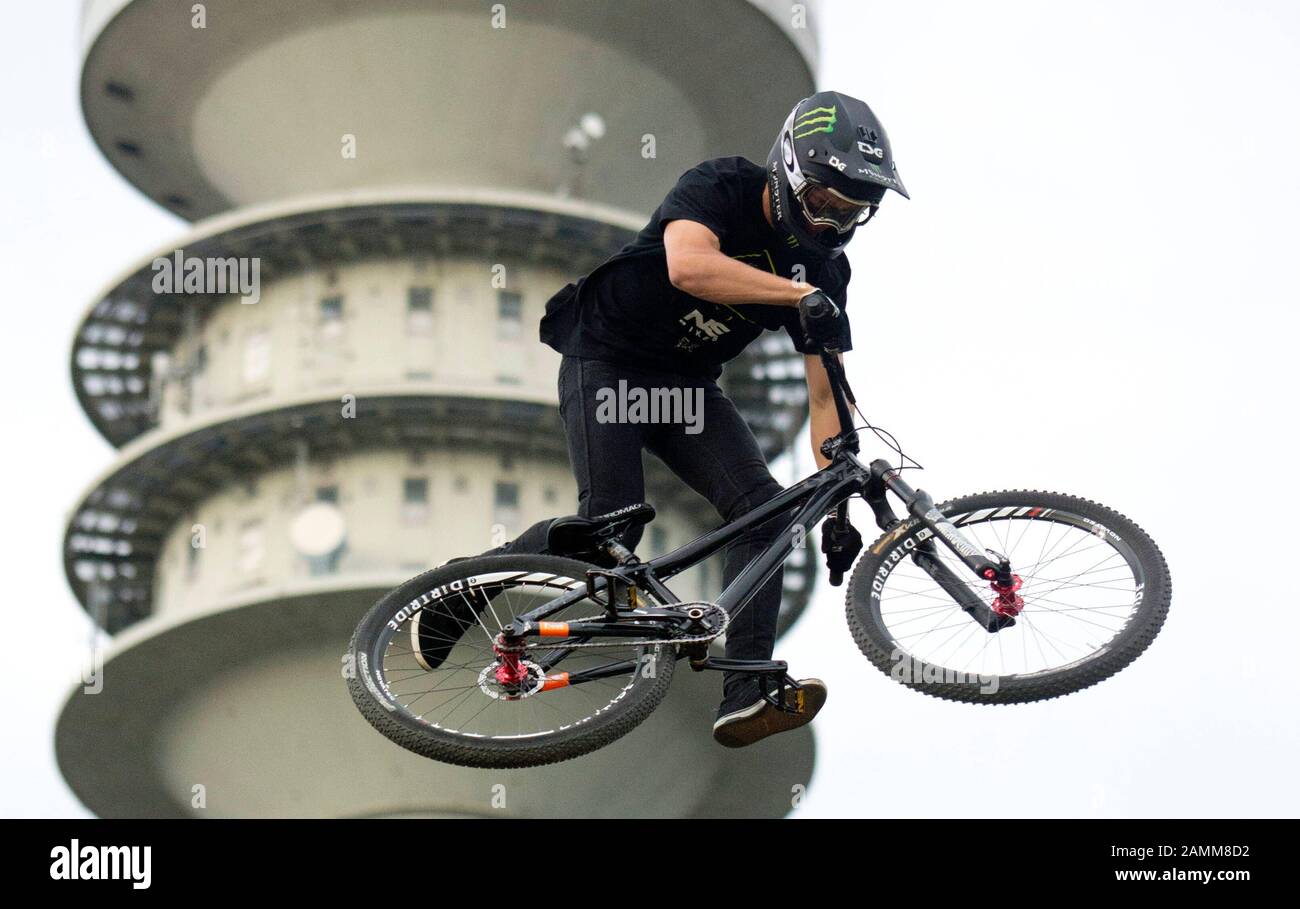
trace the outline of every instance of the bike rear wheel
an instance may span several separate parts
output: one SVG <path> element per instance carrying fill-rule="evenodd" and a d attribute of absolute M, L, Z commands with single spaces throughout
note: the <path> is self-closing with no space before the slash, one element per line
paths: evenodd
<path fill-rule="evenodd" d="M 1150 645 L 1165 620 L 1171 598 L 1171 581 L 1166 561 L 1151 538 L 1128 518 L 1097 503 L 1067 495 L 1029 491 L 1004 491 L 965 497 L 937 506 L 973 543 L 1006 555 L 1022 581 L 1023 609 L 1015 617 L 1015 626 L 988 633 L 917 563 L 915 553 L 925 546 L 986 604 L 997 598 L 987 582 L 983 583 L 919 521 L 908 518 L 875 541 L 854 569 L 847 596 L 848 624 L 856 642 L 872 664 L 901 683 L 923 693 L 954 701 L 991 704 L 1022 703 L 1062 696 L 1096 684 L 1126 667 Z"/>
<path fill-rule="evenodd" d="M 572 590 L 584 589 L 588 565 L 565 557 L 520 555 L 472 558 L 428 571 L 386 594 L 359 623 L 349 648 L 354 670 L 347 684 L 360 713 L 383 735 L 412 752 L 447 763 L 486 768 L 519 768 L 567 760 L 608 745 L 640 724 L 662 700 L 672 679 L 676 655 L 674 645 L 613 642 L 615 647 L 570 648 L 552 673 L 547 665 L 574 640 L 566 638 L 532 641 L 519 663 L 527 674 L 516 684 L 503 685 L 496 671 L 502 657 L 492 649 L 497 633 L 514 618 Z M 603 607 L 585 597 L 548 619 L 555 622 L 602 616 Z M 618 667 L 618 673 L 579 684 L 568 684 L 565 675 L 599 672 Z"/>

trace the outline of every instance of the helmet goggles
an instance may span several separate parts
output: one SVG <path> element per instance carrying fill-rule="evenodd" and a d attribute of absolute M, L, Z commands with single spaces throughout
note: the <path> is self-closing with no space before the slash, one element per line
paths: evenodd
<path fill-rule="evenodd" d="M 810 224 L 831 226 L 841 233 L 846 233 L 870 220 L 878 209 L 879 201 L 854 200 L 832 188 L 806 179 L 795 195 L 804 216 Z"/>

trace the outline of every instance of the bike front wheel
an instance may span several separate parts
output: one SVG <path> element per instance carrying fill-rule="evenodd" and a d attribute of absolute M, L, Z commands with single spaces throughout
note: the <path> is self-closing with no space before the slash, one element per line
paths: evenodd
<path fill-rule="evenodd" d="M 1151 538 L 1130 519 L 1097 503 L 1063 494 L 1027 491 L 1004 491 L 965 497 L 939 505 L 938 509 L 978 547 L 1006 555 L 1020 580 L 1023 603 L 1013 625 L 991 633 L 963 610 L 923 567 L 916 554 L 922 550 L 935 557 L 986 604 L 998 596 L 916 519 L 906 519 L 875 541 L 854 569 L 847 596 L 848 624 L 856 642 L 872 664 L 900 683 L 926 694 L 954 701 L 993 704 L 1024 703 L 1070 694 L 1104 680 L 1130 664 L 1151 644 L 1166 618 L 1171 596 L 1171 579 L 1165 559 Z"/>
<path fill-rule="evenodd" d="M 434 569 L 416 577 L 385 595 L 361 621 L 350 644 L 353 671 L 347 682 L 360 713 L 384 736 L 412 752 L 447 763 L 486 768 L 515 768 L 542 765 L 576 757 L 612 743 L 643 721 L 663 699 L 673 674 L 677 648 L 668 644 L 615 641 L 613 646 L 581 646 L 591 643 L 569 638 L 534 639 L 511 665 L 518 675 L 500 672 L 503 657 L 494 646 L 504 624 L 570 591 L 585 589 L 586 563 L 552 556 L 506 556 L 476 557 Z M 602 616 L 603 607 L 584 596 L 547 619 L 555 623 Z"/>

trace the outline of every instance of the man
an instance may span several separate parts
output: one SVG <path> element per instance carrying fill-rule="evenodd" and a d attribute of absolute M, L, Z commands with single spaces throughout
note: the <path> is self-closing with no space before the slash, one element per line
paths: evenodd
<path fill-rule="evenodd" d="M 548 302 L 539 337 L 563 355 L 559 376 L 560 405 L 583 516 L 598 516 L 644 500 L 642 449 L 650 450 L 730 522 L 780 492 L 749 428 L 716 383 L 723 366 L 766 330 L 785 329 L 805 358 L 814 458 L 825 466 L 819 443 L 839 430 L 829 382 L 815 347 L 800 328 L 798 302 L 810 293 L 823 294 L 837 306 L 835 349 L 851 349 L 849 322 L 844 311 L 851 267 L 842 252 L 857 227 L 869 220 L 890 188 L 906 197 L 883 127 L 864 102 L 835 92 L 820 92 L 794 106 L 763 167 L 740 157 L 713 158 L 686 172 L 633 241 L 577 283 L 566 286 Z M 803 709 L 796 714 L 778 710 L 764 698 L 756 675 L 727 672 L 713 737 L 734 748 L 810 722 L 825 701 L 827 687 L 818 679 L 802 679 Z M 692 426 L 607 422 L 597 418 L 598 392 L 618 389 L 620 380 L 643 389 L 677 388 L 703 402 L 702 420 Z M 764 661 L 772 657 L 782 586 L 780 571 L 732 619 L 725 638 L 727 658 Z M 428 669 L 441 662 L 462 629 L 438 626 L 438 614 L 427 612 L 416 632 L 415 649 Z M 726 552 L 724 587 L 781 531 L 771 520 L 737 540 Z M 538 523 L 495 552 L 545 553 L 549 520 Z M 640 526 L 624 534 L 623 544 L 632 549 L 642 534 Z"/>

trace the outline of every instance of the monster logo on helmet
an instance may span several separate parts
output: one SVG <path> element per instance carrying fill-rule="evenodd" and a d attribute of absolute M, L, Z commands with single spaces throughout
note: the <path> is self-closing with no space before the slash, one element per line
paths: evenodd
<path fill-rule="evenodd" d="M 846 95 L 826 90 L 801 101 L 792 109 L 768 157 L 767 168 L 773 220 L 792 246 L 797 245 L 821 257 L 832 258 L 840 254 L 857 228 L 873 216 L 887 189 L 909 197 L 900 181 L 885 130 L 866 103 Z"/>

